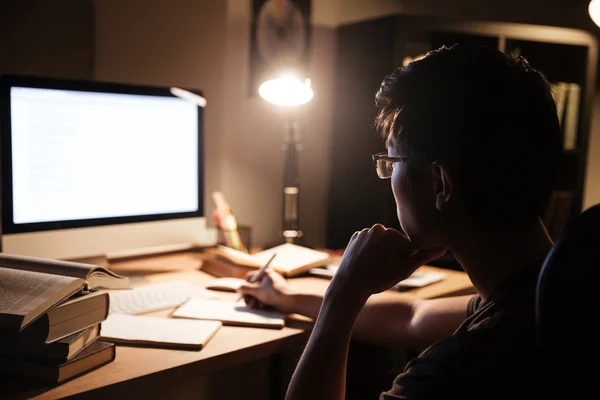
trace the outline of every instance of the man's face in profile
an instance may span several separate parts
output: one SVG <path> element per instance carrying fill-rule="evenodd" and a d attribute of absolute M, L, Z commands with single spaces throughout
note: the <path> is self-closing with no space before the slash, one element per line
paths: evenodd
<path fill-rule="evenodd" d="M 436 207 L 436 186 L 432 172 L 427 170 L 419 170 L 411 164 L 411 160 L 407 157 L 406 162 L 397 162 L 393 164 L 393 172 L 390 181 L 396 205 L 398 220 L 403 231 L 418 248 L 445 247 L 440 234 L 442 228 L 439 223 L 439 212 Z M 396 157 L 406 157 L 406 154 L 400 154 L 391 143 L 388 147 L 388 155 Z"/>

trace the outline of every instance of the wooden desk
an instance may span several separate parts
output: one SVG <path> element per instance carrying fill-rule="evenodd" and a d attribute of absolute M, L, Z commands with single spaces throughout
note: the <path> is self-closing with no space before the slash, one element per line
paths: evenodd
<path fill-rule="evenodd" d="M 291 317 L 282 330 L 224 326 L 201 351 L 190 351 L 121 346 L 117 347 L 116 358 L 113 362 L 56 387 L 35 389 L 24 394 L 21 398 L 52 399 L 68 397 L 97 398 L 188 398 L 192 393 L 194 398 L 211 399 L 241 398 L 248 399 L 267 399 L 272 382 L 272 370 L 283 366 L 271 362 L 272 356 L 288 352 L 296 352 L 296 358 L 308 338 L 312 324 L 309 319 Z M 183 279 L 201 286 L 215 277 L 200 270 L 203 262 L 201 253 L 180 253 L 112 264 L 112 268 L 118 272 L 131 276 L 133 286 L 141 286 L 152 283 Z M 475 292 L 465 272 L 443 270 L 447 275 L 446 280 L 409 292 L 422 298 L 431 298 Z M 290 279 L 290 285 L 306 290 L 324 292 L 330 281 L 321 278 L 304 277 Z M 237 294 L 217 292 L 220 297 L 233 298 Z M 170 309 L 152 314 L 166 316 Z M 287 366 L 290 377 L 294 366 Z"/>

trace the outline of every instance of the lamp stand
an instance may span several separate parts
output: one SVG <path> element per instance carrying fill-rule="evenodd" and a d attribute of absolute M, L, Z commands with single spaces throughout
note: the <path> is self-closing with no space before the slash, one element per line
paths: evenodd
<path fill-rule="evenodd" d="M 282 232 L 285 242 L 303 245 L 303 233 L 300 228 L 299 219 L 299 157 L 298 153 L 300 149 L 298 123 L 295 121 L 288 121 L 286 125 L 283 150 L 284 150 L 284 165 L 283 188 L 283 213 Z"/>

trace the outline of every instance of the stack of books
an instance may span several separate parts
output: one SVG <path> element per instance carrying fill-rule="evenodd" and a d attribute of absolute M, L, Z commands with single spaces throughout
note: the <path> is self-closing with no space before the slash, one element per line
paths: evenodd
<path fill-rule="evenodd" d="M 130 287 L 128 278 L 116 274 L 104 267 L 88 264 L 0 253 L 0 372 L 2 379 L 8 381 L 9 376 L 17 377 L 19 381 L 58 384 L 95 369 L 114 360 L 116 355 L 114 344 L 99 340 L 103 321 L 107 318 L 109 311 L 109 295 L 107 289 L 124 289 Z"/>

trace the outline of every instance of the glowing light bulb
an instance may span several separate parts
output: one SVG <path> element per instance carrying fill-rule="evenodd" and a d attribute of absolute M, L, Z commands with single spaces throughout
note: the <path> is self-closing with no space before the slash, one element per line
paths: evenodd
<path fill-rule="evenodd" d="M 303 82 L 299 79 L 293 76 L 284 76 L 276 79 L 269 80 L 261 84 L 258 90 L 261 97 L 267 101 L 273 104 L 285 106 L 295 106 L 307 103 L 313 98 L 313 91 L 311 87 L 310 80 Z"/>
<path fill-rule="evenodd" d="M 600 0 L 591 0 L 588 6 L 588 11 L 592 20 L 593 20 L 596 25 L 600 26 Z"/>

